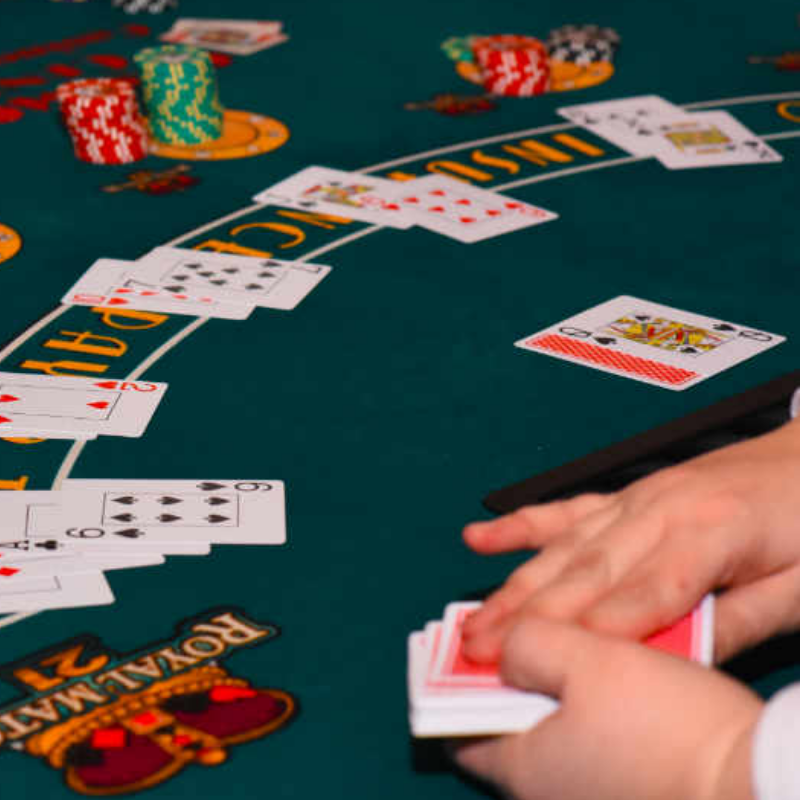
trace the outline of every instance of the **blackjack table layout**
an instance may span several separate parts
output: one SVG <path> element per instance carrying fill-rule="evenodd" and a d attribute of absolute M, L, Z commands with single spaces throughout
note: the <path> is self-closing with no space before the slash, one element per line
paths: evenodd
<path fill-rule="evenodd" d="M 285 482 L 288 539 L 280 547 L 214 546 L 209 555 L 170 556 L 165 564 L 111 572 L 114 604 L 10 615 L 0 619 L 0 778 L 2 798 L 98 796 L 144 791 L 154 798 L 463 798 L 484 796 L 485 790 L 452 768 L 437 742 L 412 740 L 407 721 L 406 638 L 451 601 L 481 598 L 526 555 L 481 558 L 461 542 L 462 525 L 527 501 L 508 489 L 554 473 L 561 480 L 528 501 L 580 488 L 576 475 L 587 457 L 626 445 L 620 468 L 660 454 L 647 434 L 706 416 L 705 431 L 747 409 L 781 408 L 800 360 L 798 197 L 800 90 L 796 72 L 748 58 L 800 49 L 797 3 L 781 0 L 755 6 L 724 0 L 655 2 L 431 2 L 184 0 L 160 13 L 128 13 L 107 1 L 0 0 L 0 371 L 167 383 L 169 389 L 143 435 L 81 441 L 17 436 L 0 439 L 0 489 L 22 491 L 59 490 L 67 479 L 111 479 Z M 164 147 L 135 164 L 99 165 L 78 160 L 56 109 L 54 89 L 68 78 L 137 75 L 133 54 L 152 45 L 181 16 L 281 20 L 289 40 L 249 56 L 212 54 L 227 126 L 224 139 L 209 147 Z M 680 392 L 514 347 L 522 337 L 623 294 L 787 337 L 784 342 Z M 258 308 L 246 321 L 60 303 L 69 286 L 99 257 L 134 260 L 161 245 L 330 265 L 330 273 L 294 311 Z M 311 164 L 404 181 L 438 173 L 554 211 L 558 219 L 469 244 L 418 226 L 400 230 L 306 209 L 257 203 L 252 196 Z M 652 94 L 691 111 L 727 110 L 784 156 L 780 163 L 669 171 L 654 158 L 632 155 L 558 115 L 564 105 Z M 622 40 L 612 67 L 534 97 L 486 97 L 466 57 L 441 48 L 450 37 L 511 32 L 545 38 L 551 28 L 584 22 L 615 28 Z M 767 696 L 800 674 L 797 638 L 770 641 L 723 667 Z M 741 410 L 735 398 L 762 398 Z"/>

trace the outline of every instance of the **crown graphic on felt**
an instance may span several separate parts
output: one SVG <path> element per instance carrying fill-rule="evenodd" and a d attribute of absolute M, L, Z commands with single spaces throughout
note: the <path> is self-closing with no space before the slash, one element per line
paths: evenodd
<path fill-rule="evenodd" d="M 221 667 L 205 666 L 153 684 L 141 691 L 121 696 L 116 702 L 71 719 L 29 738 L 25 747 L 30 754 L 47 759 L 52 767 L 64 770 L 67 783 L 72 789 L 86 795 L 103 796 L 131 793 L 162 783 L 190 764 L 214 766 L 227 760 L 227 747 L 260 738 L 279 728 L 294 715 L 296 705 L 294 699 L 282 690 L 252 688 L 248 681 L 232 677 Z"/>

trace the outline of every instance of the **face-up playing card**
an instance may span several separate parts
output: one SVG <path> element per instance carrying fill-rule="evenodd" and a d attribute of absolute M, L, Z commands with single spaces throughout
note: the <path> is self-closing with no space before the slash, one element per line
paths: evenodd
<path fill-rule="evenodd" d="M 27 374 L 0 372 L 0 436 L 14 436 L 19 431 L 37 431 L 45 435 L 47 431 L 89 433 L 134 437 L 141 436 L 167 389 L 166 383 Z"/>
<path fill-rule="evenodd" d="M 727 112 L 714 111 L 689 114 L 681 112 L 651 118 L 639 122 L 633 130 L 633 135 L 648 139 L 650 152 L 670 169 L 680 169 L 745 164 L 778 163 L 784 158 L 766 143 Z"/>
<path fill-rule="evenodd" d="M 180 540 L 141 545 L 125 549 L 111 547 L 91 538 L 86 531 L 81 535 L 63 536 L 64 521 L 62 503 L 64 491 L 31 491 L 11 492 L 0 492 L 0 559 L 5 558 L 7 562 L 28 558 L 38 558 L 90 553 L 96 553 L 98 558 L 107 557 L 117 559 L 124 556 L 135 561 L 130 566 L 139 566 L 138 560 L 143 559 L 142 567 L 148 564 L 150 557 L 164 555 L 206 555 L 211 551 L 208 541 Z"/>
<path fill-rule="evenodd" d="M 556 219 L 558 215 L 544 209 L 443 176 L 433 175 L 402 183 L 397 198 L 399 205 L 406 210 L 418 225 L 463 242 L 472 243 L 516 230 Z"/>
<path fill-rule="evenodd" d="M 160 40 L 179 43 L 237 55 L 249 55 L 287 41 L 288 37 L 282 33 L 282 23 L 275 21 L 181 18 L 176 21 L 170 30 L 160 36 Z"/>
<path fill-rule="evenodd" d="M 131 480 L 66 480 L 64 484 L 59 530 L 55 532 L 57 538 L 81 539 L 87 546 L 95 542 L 103 547 L 128 546 L 133 542 L 159 551 L 164 543 L 187 540 L 224 544 L 278 545 L 286 542 L 284 484 L 280 481 L 252 480 L 176 480 L 153 481 Z"/>
<path fill-rule="evenodd" d="M 109 259 L 98 259 L 61 300 L 63 304 L 117 308 L 124 308 L 227 319 L 247 319 L 254 308 L 253 304 L 239 303 L 228 303 L 204 293 L 191 294 L 178 285 L 171 292 L 154 284 L 149 284 L 138 275 L 139 263 Z"/>
<path fill-rule="evenodd" d="M 651 155 L 654 144 L 651 136 L 636 133 L 642 125 L 663 116 L 683 114 L 682 110 L 663 98 L 653 95 L 647 95 L 594 103 L 575 105 L 558 109 L 559 114 L 573 122 L 584 127 L 634 155 Z"/>
<path fill-rule="evenodd" d="M 42 578 L 83 573 L 116 570 L 160 564 L 164 562 L 164 557 L 156 554 L 147 554 L 131 559 L 124 555 L 116 555 L 112 553 L 99 553 L 89 556 L 76 552 L 71 555 L 22 559 L 15 561 L 0 561 L 0 591 L 15 591 L 21 588 L 26 588 L 29 583 L 39 583 Z"/>
<path fill-rule="evenodd" d="M 332 268 L 325 265 L 211 253 L 196 250 L 171 247 L 159 247 L 150 252 L 138 262 L 137 279 L 162 288 L 168 293 L 186 292 L 211 296 L 231 305 L 243 304 L 290 311 L 316 287 Z"/>
<path fill-rule="evenodd" d="M 403 229 L 411 227 L 414 223 L 396 202 L 395 195 L 402 183 L 361 173 L 337 170 L 319 166 L 312 166 L 262 191 L 253 198 L 256 202 L 330 214 L 378 225 Z"/>
<path fill-rule="evenodd" d="M 784 337 L 715 318 L 703 316 L 633 297 L 620 296 L 515 342 L 518 347 L 672 390 L 683 390 L 786 341 Z"/>
<path fill-rule="evenodd" d="M 63 608 L 113 604 L 114 596 L 104 575 L 100 571 L 56 576 L 44 577 L 20 590 L 0 591 L 0 613 L 8 613 Z"/>

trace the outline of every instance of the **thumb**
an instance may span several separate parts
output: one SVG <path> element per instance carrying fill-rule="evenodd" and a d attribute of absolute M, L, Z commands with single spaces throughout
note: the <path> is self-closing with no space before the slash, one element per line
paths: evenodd
<path fill-rule="evenodd" d="M 504 642 L 501 669 L 505 681 L 521 689 L 539 692 L 557 698 L 561 697 L 571 676 L 582 669 L 598 646 L 600 637 L 573 624 L 558 622 L 538 617 L 526 617 L 511 629 Z"/>

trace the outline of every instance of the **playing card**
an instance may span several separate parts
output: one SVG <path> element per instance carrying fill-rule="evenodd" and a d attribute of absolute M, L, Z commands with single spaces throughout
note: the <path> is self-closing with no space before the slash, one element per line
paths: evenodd
<path fill-rule="evenodd" d="M 620 296 L 515 342 L 516 346 L 672 390 L 683 390 L 736 365 L 785 341 L 785 337 L 633 297 Z"/>
<path fill-rule="evenodd" d="M 165 560 L 162 556 L 155 554 L 139 555 L 133 558 L 108 552 L 87 555 L 76 552 L 71 555 L 33 558 L 22 558 L 15 560 L 1 560 L 0 565 L 0 585 L 3 591 L 9 591 L 8 587 L 16 588 L 26 587 L 29 582 L 37 581 L 44 577 L 82 573 L 115 570 L 162 564 Z"/>
<path fill-rule="evenodd" d="M 171 29 L 160 36 L 161 40 L 189 45 L 235 55 L 249 55 L 288 40 L 287 36 L 282 33 L 282 23 L 274 21 L 180 18 L 174 23 Z"/>
<path fill-rule="evenodd" d="M 481 603 L 451 603 L 445 610 L 443 621 L 428 623 L 423 632 L 413 632 L 409 638 L 409 663 L 408 680 L 411 730 L 415 736 L 467 736 L 509 733 L 525 730 L 535 725 L 559 707 L 556 700 L 541 694 L 522 691 L 503 683 L 497 665 L 473 663 L 463 655 L 462 625 L 466 619 Z M 713 648 L 713 597 L 709 595 L 691 612 L 674 624 L 650 637 L 644 642 L 647 646 L 708 665 L 712 664 Z"/>
<path fill-rule="evenodd" d="M 6 613 L 86 606 L 106 605 L 114 602 L 114 596 L 104 575 L 100 571 L 67 575 L 43 577 L 35 583 L 29 584 L 21 590 L 0 591 L 0 613 Z"/>
<path fill-rule="evenodd" d="M 472 243 L 505 233 L 556 219 L 558 215 L 544 209 L 440 175 L 433 175 L 402 183 L 397 198 L 397 203 L 410 214 L 411 219 L 423 227 L 466 243 Z"/>
<path fill-rule="evenodd" d="M 402 210 L 394 198 L 403 183 L 356 172 L 350 172 L 318 166 L 311 166 L 255 195 L 253 199 L 259 203 L 277 205 L 329 214 L 378 225 L 404 229 L 411 227 L 415 223 Z"/>
<path fill-rule="evenodd" d="M 64 516 L 62 501 L 65 492 L 57 491 L 0 492 L 0 513 L 7 511 L 5 527 L 0 528 L 0 554 L 4 554 L 8 559 L 16 559 L 18 554 L 28 554 L 32 557 L 55 554 L 70 556 L 77 553 L 92 552 L 107 554 L 114 558 L 134 551 L 137 558 L 146 558 L 150 555 L 207 555 L 210 551 L 210 542 L 187 539 L 153 542 L 139 542 L 137 538 L 120 537 L 129 545 L 123 548 L 119 542 L 103 542 L 102 532 L 91 530 L 69 528 Z M 13 501 L 5 495 L 16 496 Z"/>
<path fill-rule="evenodd" d="M 203 293 L 191 294 L 178 287 L 171 291 L 146 283 L 138 274 L 140 263 L 110 259 L 98 259 L 62 298 L 62 304 L 116 308 L 124 308 L 227 319 L 247 319 L 255 306 L 241 303 L 231 304 Z"/>
<path fill-rule="evenodd" d="M 653 95 L 645 95 L 594 103 L 574 105 L 558 109 L 559 114 L 634 155 L 652 155 L 652 150 L 655 145 L 651 136 L 638 132 L 642 124 L 664 116 L 684 114 L 682 110 L 663 98 Z"/>
<path fill-rule="evenodd" d="M 44 436 L 48 430 L 95 433 L 131 437 L 141 436 L 167 388 L 167 384 L 153 382 L 0 372 L 0 436 L 13 436 L 22 431 L 38 431 Z"/>
<path fill-rule="evenodd" d="M 290 311 L 316 287 L 332 268 L 325 265 L 213 253 L 173 247 L 157 247 L 138 262 L 137 278 L 153 285 L 161 287 L 168 293 L 180 292 L 201 293 L 233 305 L 244 304 Z"/>
<path fill-rule="evenodd" d="M 13 434 L 5 433 L 3 438 L 31 438 L 46 439 L 65 440 L 90 441 L 97 438 L 97 434 L 93 432 L 76 432 L 48 430 L 44 432 L 40 430 L 28 429 L 23 429 L 15 427 L 13 430 Z"/>
<path fill-rule="evenodd" d="M 133 542 L 160 550 L 162 545 L 187 540 L 224 544 L 278 545 L 286 542 L 284 485 L 281 481 L 253 480 L 66 480 L 64 484 L 59 528 L 55 538 L 77 538 L 88 544 L 98 542 L 105 547 Z"/>
<path fill-rule="evenodd" d="M 653 117 L 640 122 L 633 128 L 633 135 L 648 138 L 650 151 L 669 169 L 679 169 L 759 163 L 778 163 L 784 159 L 781 155 L 727 112 L 717 111 L 688 114 L 678 111 L 672 114 Z"/>

